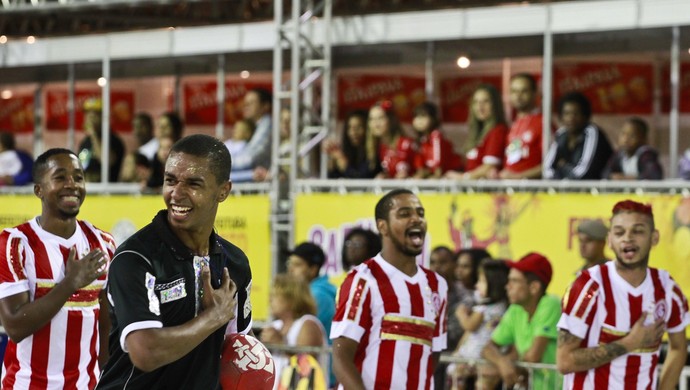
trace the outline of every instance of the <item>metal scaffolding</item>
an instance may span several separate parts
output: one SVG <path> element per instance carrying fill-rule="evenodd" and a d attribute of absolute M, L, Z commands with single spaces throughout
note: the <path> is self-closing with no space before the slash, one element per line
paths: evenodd
<path fill-rule="evenodd" d="M 282 256 L 294 242 L 294 186 L 297 180 L 304 176 L 325 176 L 326 162 L 312 163 L 312 156 L 319 156 L 320 143 L 328 134 L 331 112 L 331 43 L 329 30 L 332 20 L 332 0 L 323 0 L 317 3 L 312 0 L 305 1 L 293 0 L 290 10 L 283 10 L 283 0 L 274 0 L 275 43 L 273 65 L 273 121 L 271 215 L 273 274 L 283 269 Z M 290 113 L 289 139 L 281 140 L 281 113 L 284 109 Z M 284 54 L 289 50 L 289 61 L 284 61 Z M 315 24 L 316 19 L 324 29 L 318 29 Z M 284 74 L 289 76 L 284 80 Z"/>

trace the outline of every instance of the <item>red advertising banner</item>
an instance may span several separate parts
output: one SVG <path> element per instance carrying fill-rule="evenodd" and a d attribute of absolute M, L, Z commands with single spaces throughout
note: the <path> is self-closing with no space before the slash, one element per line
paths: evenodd
<path fill-rule="evenodd" d="M 110 100 L 111 127 L 114 132 L 129 132 L 133 129 L 131 123 L 133 118 L 134 102 L 134 93 L 131 91 L 111 91 Z M 46 127 L 50 130 L 68 130 L 68 92 L 65 90 L 52 90 L 46 92 Z M 83 121 L 84 117 L 82 108 L 85 101 L 90 98 L 101 98 L 101 93 L 97 90 L 75 90 L 75 127 L 77 131 L 83 129 Z"/>
<path fill-rule="evenodd" d="M 358 109 L 367 110 L 379 101 L 384 100 L 392 101 L 399 119 L 404 122 L 411 122 L 413 116 L 414 108 L 426 100 L 425 87 L 425 78 L 415 77 L 368 75 L 357 75 L 355 76 L 341 76 L 338 80 L 338 116 L 341 120 L 345 118 L 349 112 Z"/>
<path fill-rule="evenodd" d="M 690 112 L 690 63 L 682 63 L 680 67 L 680 79 L 679 84 L 680 88 L 679 95 L 679 112 Z M 667 113 L 670 111 L 671 103 L 671 92 L 670 69 L 668 65 L 663 68 L 660 84 L 661 83 L 662 96 L 661 107 L 662 112 Z"/>
<path fill-rule="evenodd" d="M 9 99 L 0 100 L 0 130 L 7 131 L 14 133 L 31 133 L 34 129 L 34 109 L 33 96 L 16 96 Z"/>
<path fill-rule="evenodd" d="M 183 90 L 184 106 L 184 116 L 186 124 L 191 125 L 215 125 L 217 121 L 217 82 L 213 81 L 207 82 L 191 82 L 184 84 Z M 242 118 L 242 104 L 244 95 L 250 90 L 256 88 L 263 88 L 268 90 L 272 90 L 272 83 L 268 82 L 261 83 L 251 82 L 253 83 L 233 82 L 225 81 L 225 88 L 224 124 L 231 125 Z"/>
<path fill-rule="evenodd" d="M 579 63 L 571 65 L 558 65 L 554 67 L 554 109 L 559 98 L 567 92 L 576 91 L 584 93 L 591 101 L 593 114 L 651 114 L 653 106 L 653 66 L 648 64 L 594 63 Z"/>
<path fill-rule="evenodd" d="M 469 107 L 474 91 L 482 84 L 489 84 L 495 86 L 499 92 L 502 90 L 502 77 L 499 75 L 495 76 L 464 76 L 441 80 L 440 84 L 441 114 L 442 123 L 463 123 L 468 120 L 469 112 Z"/>

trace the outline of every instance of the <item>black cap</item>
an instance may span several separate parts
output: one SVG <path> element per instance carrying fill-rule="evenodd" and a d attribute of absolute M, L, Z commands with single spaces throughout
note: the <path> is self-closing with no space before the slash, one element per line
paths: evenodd
<path fill-rule="evenodd" d="M 315 244 L 308 242 L 304 242 L 295 247 L 290 253 L 290 255 L 294 255 L 299 257 L 306 261 L 308 264 L 317 266 L 320 268 L 326 261 L 326 257 L 324 252 L 321 247 Z"/>

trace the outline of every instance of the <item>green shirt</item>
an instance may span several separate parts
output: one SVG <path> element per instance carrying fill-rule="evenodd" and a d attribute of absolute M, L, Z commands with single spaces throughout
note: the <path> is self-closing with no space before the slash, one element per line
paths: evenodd
<path fill-rule="evenodd" d="M 557 324 L 561 315 L 561 303 L 558 297 L 551 295 L 544 295 L 538 304 L 535 312 L 530 322 L 528 312 L 521 305 L 511 304 L 492 335 L 492 341 L 500 346 L 514 345 L 520 358 L 529 350 L 535 337 L 540 336 L 548 338 L 549 342 L 541 360 L 542 363 L 555 364 L 556 360 L 557 337 L 558 333 Z M 537 389 L 553 389 L 555 371 L 548 370 L 535 370 L 532 388 Z M 552 373 L 548 379 L 544 376 L 548 371 Z M 549 380 L 545 385 L 544 380 Z"/>

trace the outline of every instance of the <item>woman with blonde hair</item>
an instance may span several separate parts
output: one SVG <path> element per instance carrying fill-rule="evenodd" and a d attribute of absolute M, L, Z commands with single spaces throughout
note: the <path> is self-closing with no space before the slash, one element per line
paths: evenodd
<path fill-rule="evenodd" d="M 508 128 L 506 123 L 500 94 L 494 86 L 487 84 L 481 84 L 474 93 L 470 105 L 470 110 L 468 136 L 463 149 L 465 153 L 465 172 L 450 171 L 445 174 L 446 178 L 469 180 L 486 178 L 495 179 L 503 164 Z"/>
<path fill-rule="evenodd" d="M 323 347 L 327 345 L 327 337 L 324 327 L 315 315 L 316 311 L 316 303 L 310 292 L 309 284 L 303 282 L 286 274 L 279 274 L 274 279 L 270 296 L 270 308 L 274 321 L 267 327 L 262 330 L 259 338 L 265 344 L 280 344 L 295 347 Z M 275 364 L 276 380 L 274 388 L 279 389 L 281 374 L 284 368 L 289 366 L 290 354 L 275 352 L 273 356 Z M 321 354 L 315 357 L 318 361 L 323 373 L 323 381 L 327 384 L 328 354 Z"/>

